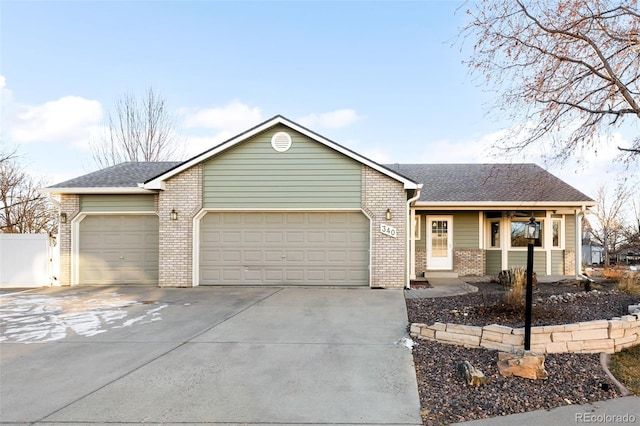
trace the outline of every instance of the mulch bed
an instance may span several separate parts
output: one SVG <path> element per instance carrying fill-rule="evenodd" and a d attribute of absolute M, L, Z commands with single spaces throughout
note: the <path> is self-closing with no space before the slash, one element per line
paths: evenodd
<path fill-rule="evenodd" d="M 621 396 L 613 383 L 602 370 L 598 354 L 546 354 L 545 366 L 550 378 L 543 380 L 533 380 L 516 377 L 502 377 L 497 370 L 497 350 L 473 349 L 422 340 L 418 340 L 413 350 L 424 425 L 438 425 L 557 407 L 570 404 L 583 404 Z M 538 285 L 534 289 L 533 325 L 546 325 L 605 319 L 626 314 L 628 305 L 638 303 L 640 297 L 617 292 L 613 283 L 600 283 L 596 291 L 586 292 L 573 281 Z M 503 287 L 496 283 L 471 283 L 480 289 L 477 293 L 445 298 L 406 300 L 409 321 L 430 324 L 438 321 L 481 326 L 495 323 L 515 327 L 524 327 L 523 309 L 511 309 L 502 303 Z M 488 384 L 477 387 L 468 386 L 457 370 L 457 363 L 467 360 L 488 378 Z"/>

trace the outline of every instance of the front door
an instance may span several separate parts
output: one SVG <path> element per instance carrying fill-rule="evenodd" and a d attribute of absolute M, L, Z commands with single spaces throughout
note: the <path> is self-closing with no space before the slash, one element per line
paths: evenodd
<path fill-rule="evenodd" d="M 427 216 L 427 270 L 453 270 L 452 240 L 452 216 Z"/>

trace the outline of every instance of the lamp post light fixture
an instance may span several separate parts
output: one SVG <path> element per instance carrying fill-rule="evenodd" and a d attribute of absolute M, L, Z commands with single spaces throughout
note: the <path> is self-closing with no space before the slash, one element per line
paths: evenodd
<path fill-rule="evenodd" d="M 525 228 L 525 237 L 528 241 L 527 252 L 526 289 L 525 308 L 525 326 L 524 347 L 525 351 L 529 351 L 531 343 L 532 302 L 533 284 L 533 259 L 535 238 L 536 240 L 539 236 L 539 225 L 535 222 L 535 218 L 532 214 Z"/>

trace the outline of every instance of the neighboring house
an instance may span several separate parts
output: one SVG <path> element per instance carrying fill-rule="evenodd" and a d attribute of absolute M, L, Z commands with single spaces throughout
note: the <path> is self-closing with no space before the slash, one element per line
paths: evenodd
<path fill-rule="evenodd" d="M 591 239 L 590 231 L 583 232 L 582 247 L 582 261 L 584 264 L 589 266 L 594 265 L 601 265 L 604 261 L 604 249 L 601 244 Z"/>
<path fill-rule="evenodd" d="M 522 238 L 522 227 L 532 213 L 543 229 L 536 243 L 534 269 L 538 274 L 576 275 L 579 271 L 580 223 L 583 212 L 595 201 L 533 164 L 380 165 L 281 116 L 277 116 L 185 162 L 124 163 L 42 189 L 60 202 L 60 283 L 64 285 L 87 284 L 152 284 L 181 287 L 204 285 L 297 285 L 368 286 L 376 288 L 403 288 L 417 275 L 441 271 L 455 275 L 495 275 L 503 268 L 525 265 L 526 243 Z"/>

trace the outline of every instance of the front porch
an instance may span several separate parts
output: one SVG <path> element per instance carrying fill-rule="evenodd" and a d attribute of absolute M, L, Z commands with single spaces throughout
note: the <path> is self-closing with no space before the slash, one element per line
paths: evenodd
<path fill-rule="evenodd" d="M 495 276 L 502 270 L 526 266 L 527 243 L 522 234 L 523 225 L 532 214 L 540 226 L 541 231 L 540 236 L 534 243 L 534 271 L 539 276 L 577 276 L 580 272 L 580 264 L 575 261 L 581 257 L 576 252 L 576 246 L 580 251 L 580 245 L 575 242 L 579 234 L 575 231 L 581 227 L 581 214 L 576 210 L 567 210 L 549 209 L 530 211 L 502 210 L 458 210 L 436 211 L 415 208 L 411 212 L 413 231 L 410 246 L 410 279 L 425 277 L 472 277 Z"/>

